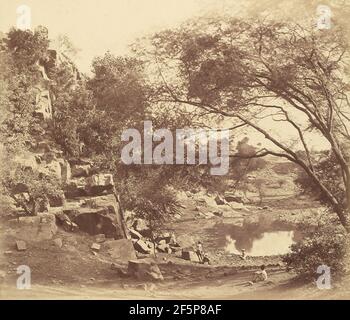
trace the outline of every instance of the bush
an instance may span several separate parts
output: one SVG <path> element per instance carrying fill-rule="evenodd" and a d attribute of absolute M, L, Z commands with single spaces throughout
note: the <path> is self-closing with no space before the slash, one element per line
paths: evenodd
<path fill-rule="evenodd" d="M 41 208 L 49 203 L 49 198 L 59 197 L 61 192 L 61 188 L 58 180 L 31 169 L 31 168 L 18 165 L 15 169 L 9 172 L 7 176 L 2 179 L 0 193 L 13 199 L 17 206 L 23 209 L 26 215 L 35 216 Z"/>
<path fill-rule="evenodd" d="M 330 268 L 332 277 L 339 278 L 346 272 L 346 268 L 345 257 L 349 242 L 346 232 L 337 227 L 321 227 L 310 236 L 305 237 L 302 241 L 292 245 L 291 249 L 292 252 L 284 257 L 284 262 L 286 262 L 288 267 L 294 270 L 300 277 L 308 279 L 315 279 L 320 275 L 316 273 L 318 265 L 326 265 Z"/>

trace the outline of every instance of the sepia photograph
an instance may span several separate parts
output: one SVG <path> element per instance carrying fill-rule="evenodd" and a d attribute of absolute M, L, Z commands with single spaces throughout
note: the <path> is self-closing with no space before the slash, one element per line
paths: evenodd
<path fill-rule="evenodd" d="M 179 315 L 207 316 L 219 316 L 225 305 L 206 301 L 223 300 L 350 300 L 350 0 L 7 0 L 0 1 L 0 300 L 136 300 L 126 312 L 131 316 L 151 315 L 155 318 Z M 184 300 L 167 308 L 151 301 Z M 136 301 L 150 300 L 146 306 Z"/>

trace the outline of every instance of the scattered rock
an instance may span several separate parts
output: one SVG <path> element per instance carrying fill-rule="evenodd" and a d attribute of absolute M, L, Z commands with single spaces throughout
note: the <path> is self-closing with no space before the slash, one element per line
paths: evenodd
<path fill-rule="evenodd" d="M 101 174 L 95 174 L 87 178 L 86 177 L 87 186 L 87 190 L 89 195 L 99 195 L 104 192 L 111 193 L 113 193 L 114 185 L 113 177 L 112 174 L 103 174 L 99 173 Z"/>
<path fill-rule="evenodd" d="M 169 250 L 171 254 L 171 249 L 168 244 L 164 243 L 161 244 L 158 244 L 157 247 L 158 250 L 165 253 L 169 253 Z"/>
<path fill-rule="evenodd" d="M 17 240 L 16 243 L 16 247 L 18 251 L 26 251 L 27 249 L 26 242 L 21 240 Z"/>
<path fill-rule="evenodd" d="M 160 240 L 158 243 L 158 245 L 166 245 L 167 244 L 166 240 L 162 239 L 164 240 Z"/>
<path fill-rule="evenodd" d="M 169 243 L 171 239 L 171 234 L 168 232 L 164 232 L 158 235 L 156 240 L 159 244 L 162 243 Z"/>
<path fill-rule="evenodd" d="M 101 245 L 96 243 L 93 243 L 90 248 L 94 251 L 99 251 L 101 247 Z"/>
<path fill-rule="evenodd" d="M 199 262 L 199 260 L 198 256 L 194 251 L 186 250 L 182 250 L 182 258 L 186 260 L 188 260 L 192 262 Z"/>
<path fill-rule="evenodd" d="M 76 165 L 72 165 L 71 170 L 71 176 L 74 177 L 86 177 L 88 176 L 91 169 L 91 165 L 89 164 L 74 164 Z"/>
<path fill-rule="evenodd" d="M 243 203 L 234 202 L 230 202 L 229 205 L 232 209 L 241 210 L 245 208 Z"/>
<path fill-rule="evenodd" d="M 143 236 L 137 231 L 130 228 L 129 227 L 129 231 L 131 238 L 136 239 L 138 240 L 143 238 Z"/>
<path fill-rule="evenodd" d="M 243 203 L 247 202 L 244 200 L 247 200 L 246 197 L 243 192 L 237 191 L 235 192 L 225 192 L 224 197 L 224 199 L 228 202 L 234 202 Z"/>
<path fill-rule="evenodd" d="M 134 246 L 135 250 L 136 250 L 141 253 L 145 254 L 149 254 L 151 251 L 151 250 L 146 243 L 142 240 L 138 240 L 138 241 L 134 243 Z"/>
<path fill-rule="evenodd" d="M 150 238 L 151 234 L 149 227 L 147 225 L 146 221 L 142 219 L 139 218 L 135 220 L 133 224 L 133 229 L 140 233 L 142 236 Z"/>
<path fill-rule="evenodd" d="M 223 215 L 223 212 L 221 211 L 217 211 L 213 212 L 214 215 L 220 217 L 224 216 Z"/>
<path fill-rule="evenodd" d="M 67 214 L 62 213 L 64 212 L 60 212 L 55 214 L 57 225 L 62 226 L 65 231 L 70 232 L 74 232 L 78 230 L 78 225 L 71 221 Z"/>

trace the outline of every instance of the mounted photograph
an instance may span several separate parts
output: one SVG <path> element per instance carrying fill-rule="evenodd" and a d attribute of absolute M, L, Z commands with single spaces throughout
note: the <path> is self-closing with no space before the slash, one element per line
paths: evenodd
<path fill-rule="evenodd" d="M 25 0 L 0 0 L 0 300 L 346 300 L 350 298 L 350 0 Z M 186 301 L 173 310 L 174 315 L 219 315 L 225 305 L 187 305 Z M 160 305 L 134 303 L 128 315 L 164 317 L 171 311 Z"/>

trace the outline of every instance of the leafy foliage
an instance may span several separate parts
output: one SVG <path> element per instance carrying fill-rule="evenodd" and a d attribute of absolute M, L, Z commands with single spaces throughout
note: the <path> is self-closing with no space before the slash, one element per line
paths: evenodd
<path fill-rule="evenodd" d="M 299 276 L 310 279 L 314 279 L 319 276 L 316 272 L 318 267 L 321 265 L 326 265 L 330 268 L 332 277 L 339 277 L 345 274 L 347 270 L 347 256 L 349 244 L 349 240 L 347 235 L 341 227 L 327 226 L 329 227 L 324 226 L 319 228 L 312 234 L 307 236 L 301 241 L 295 244 L 293 244 L 291 248 L 292 252 L 284 257 L 284 262 L 286 262 L 288 267 L 295 271 Z"/>
<path fill-rule="evenodd" d="M 335 155 L 332 153 L 325 153 L 321 155 L 321 158 L 314 167 L 315 174 L 322 180 L 325 185 L 332 193 L 337 199 L 340 204 L 345 205 L 344 201 L 345 197 L 345 191 L 342 180 L 341 175 L 341 169 L 336 163 Z M 296 179 L 295 178 L 295 183 L 306 193 L 316 195 L 324 204 L 328 204 L 328 202 L 321 191 L 318 189 L 315 183 L 305 172 L 300 170 Z"/>
<path fill-rule="evenodd" d="M 48 205 L 49 199 L 51 197 L 56 197 L 60 196 L 60 185 L 58 181 L 52 177 L 28 168 L 19 165 L 13 170 L 8 172 L 8 176 L 2 179 L 2 194 L 7 195 L 13 199 L 17 205 L 23 209 L 27 215 L 35 216 L 39 210 Z"/>

